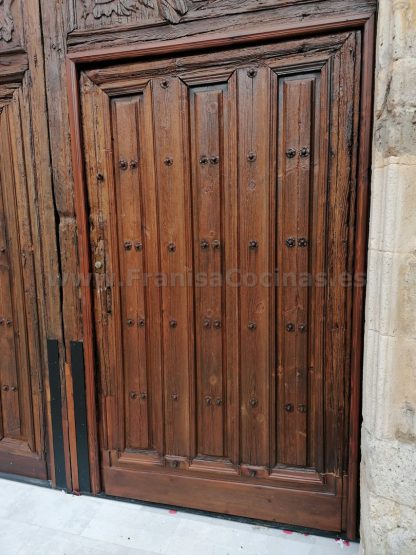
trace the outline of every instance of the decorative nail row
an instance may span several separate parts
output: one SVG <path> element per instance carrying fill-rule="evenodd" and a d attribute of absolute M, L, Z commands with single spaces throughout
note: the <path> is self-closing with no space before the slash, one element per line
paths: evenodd
<path fill-rule="evenodd" d="M 127 322 L 127 326 L 129 327 L 133 327 L 136 325 L 139 327 L 145 327 L 145 319 L 141 319 L 137 320 L 137 322 L 133 319 L 128 319 Z"/>
<path fill-rule="evenodd" d="M 218 330 L 222 328 L 222 324 L 221 320 L 212 320 L 208 318 L 205 318 L 202 324 L 205 329 L 209 329 L 213 328 Z M 145 319 L 136 320 L 132 318 L 131 319 L 127 319 L 126 323 L 128 327 L 133 327 L 137 325 L 139 327 L 145 327 L 146 324 Z M 173 319 L 169 321 L 169 326 L 173 329 L 178 328 L 178 321 Z M 250 331 L 255 331 L 257 328 L 257 324 L 254 322 L 249 322 L 247 326 Z M 294 324 L 287 324 L 287 331 L 294 331 L 295 329 Z M 299 328 L 300 331 L 305 331 L 304 325 L 300 325 Z M 0 323 L 1 326 L 1 320 Z"/>
<path fill-rule="evenodd" d="M 207 395 L 206 397 L 205 395 L 205 402 L 207 406 L 214 406 L 220 407 L 223 405 L 223 401 L 222 398 L 214 398 L 211 396 Z"/>
<path fill-rule="evenodd" d="M 208 166 L 209 164 L 214 165 L 218 165 L 220 161 L 220 155 L 201 155 L 199 159 L 200 166 Z M 133 160 L 130 164 L 124 160 L 120 160 L 119 165 L 122 170 L 126 170 L 130 167 L 132 169 L 136 169 L 138 162 Z M 257 160 L 257 154 L 254 150 L 247 153 L 247 160 L 252 163 Z M 166 156 L 164 160 L 164 165 L 171 167 L 174 165 L 174 159 L 170 156 Z"/>
<path fill-rule="evenodd" d="M 303 248 L 308 246 L 309 242 L 307 238 L 302 237 L 297 239 L 293 237 L 289 237 L 286 241 L 286 246 L 289 248 L 293 248 L 297 245 L 299 247 Z"/>
<path fill-rule="evenodd" d="M 295 411 L 295 407 L 294 404 L 290 403 L 284 405 L 284 410 L 289 413 L 293 413 Z M 303 404 L 299 404 L 297 408 L 298 412 L 302 413 L 306 413 L 307 411 L 307 406 Z"/>
<path fill-rule="evenodd" d="M 306 147 L 304 147 L 299 150 L 299 156 L 303 158 L 309 157 L 310 153 L 310 149 Z M 287 158 L 291 159 L 295 157 L 298 153 L 298 151 L 297 150 L 293 148 L 289 148 L 286 152 L 286 154 Z"/>
<path fill-rule="evenodd" d="M 202 166 L 206 166 L 209 164 L 214 165 L 218 165 L 220 160 L 220 157 L 217 155 L 211 155 L 209 156 L 205 155 L 201 155 L 199 161 Z"/>
<path fill-rule="evenodd" d="M 220 397 L 215 397 L 207 394 L 204 398 L 205 403 L 207 407 L 215 406 L 218 407 L 223 407 L 223 399 Z M 147 401 L 148 399 L 148 394 L 145 392 L 130 391 L 129 396 L 130 400 L 134 401 L 138 400 Z M 295 405 L 292 403 L 286 403 L 283 408 L 286 412 L 291 413 L 295 412 Z M 248 403 L 250 407 L 254 409 L 254 408 L 258 407 L 259 403 L 257 399 L 253 397 L 249 399 Z M 5 392 L 10 391 L 17 391 L 17 388 L 13 386 L 3 385 L 1 390 Z M 297 407 L 298 412 L 303 413 L 307 413 L 307 406 L 303 404 L 299 404 Z M 179 401 L 179 396 L 176 392 L 171 395 L 171 400 L 175 401 Z"/>
<path fill-rule="evenodd" d="M 131 391 L 129 394 L 130 399 L 134 401 L 138 399 L 146 401 L 148 397 L 146 392 L 141 392 Z"/>
<path fill-rule="evenodd" d="M 210 319 L 206 318 L 203 322 L 203 326 L 205 329 L 209 329 L 213 327 L 213 328 L 217 329 L 221 329 L 222 327 L 222 322 L 219 320 L 214 320 L 213 323 Z"/>
<path fill-rule="evenodd" d="M 132 251 L 133 249 L 133 247 L 136 252 L 141 252 L 143 249 L 143 244 L 139 241 L 134 242 L 127 240 L 128 241 L 124 241 L 124 249 L 127 251 Z"/>
<path fill-rule="evenodd" d="M 208 240 L 204 239 L 203 238 L 200 242 L 201 249 L 204 250 L 209 250 L 210 246 L 210 242 Z M 211 242 L 211 245 L 212 249 L 217 250 L 221 249 L 221 241 L 217 240 L 215 240 Z"/>
<path fill-rule="evenodd" d="M 213 165 L 218 165 L 220 161 L 219 155 L 201 155 L 199 161 L 202 166 Z M 130 168 L 132 170 L 136 170 L 139 164 L 139 161 L 135 159 L 129 162 L 124 159 L 119 159 L 119 167 L 122 171 L 126 171 Z M 247 160 L 252 163 L 257 160 L 257 153 L 254 151 L 250 151 L 247 155 Z M 170 156 L 166 156 L 164 159 L 164 165 L 171 168 L 174 164 L 174 159 Z M 98 181 L 104 181 L 104 175 L 101 173 L 97 173 L 96 177 Z M 296 153 L 296 151 L 292 151 L 294 152 L 293 156 L 288 155 L 288 157 L 293 157 Z M 288 152 L 292 152 L 291 148 Z"/>
<path fill-rule="evenodd" d="M 296 325 L 293 323 L 287 323 L 286 326 L 286 330 L 289 332 L 295 332 L 296 328 Z M 307 331 L 307 325 L 303 323 L 300 323 L 298 327 L 299 332 L 304 333 Z"/>
<path fill-rule="evenodd" d="M 137 169 L 138 165 L 138 160 L 134 159 L 129 162 L 123 159 L 119 159 L 119 168 L 123 171 L 127 171 L 130 167 L 131 171 Z M 97 179 L 101 181 L 104 180 L 104 176 L 101 174 L 97 174 Z"/>
<path fill-rule="evenodd" d="M 143 328 L 145 327 L 146 323 L 145 319 L 143 318 L 136 320 L 132 318 L 128 318 L 126 322 L 126 325 L 131 328 L 136 326 Z M 178 322 L 175 320 L 170 320 L 168 325 L 172 328 L 176 328 L 178 326 Z"/>

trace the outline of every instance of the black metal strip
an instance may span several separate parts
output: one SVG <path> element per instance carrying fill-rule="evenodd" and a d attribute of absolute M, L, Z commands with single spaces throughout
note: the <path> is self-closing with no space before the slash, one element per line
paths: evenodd
<path fill-rule="evenodd" d="M 61 380 L 59 360 L 59 345 L 57 340 L 48 339 L 47 342 L 49 380 L 51 402 L 51 414 L 52 428 L 55 472 L 56 488 L 67 490 L 65 457 L 63 431 L 62 418 L 62 407 Z"/>
<path fill-rule="evenodd" d="M 88 435 L 85 375 L 83 342 L 71 342 L 70 346 L 71 350 L 71 363 L 73 387 L 75 422 L 77 445 L 78 475 L 80 492 L 87 493 L 91 492 Z"/>

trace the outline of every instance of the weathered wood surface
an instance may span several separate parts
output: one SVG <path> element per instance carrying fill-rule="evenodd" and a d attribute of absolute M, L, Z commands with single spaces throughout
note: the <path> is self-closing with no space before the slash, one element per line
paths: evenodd
<path fill-rule="evenodd" d="M 45 338 L 59 339 L 61 359 L 64 433 L 68 488 L 79 489 L 69 350 L 69 341 L 84 340 L 86 367 L 92 490 L 117 494 L 233 512 L 247 486 L 257 491 L 252 516 L 355 532 L 361 332 L 363 293 L 339 286 L 303 289 L 296 284 L 285 289 L 208 287 L 180 290 L 135 284 L 121 295 L 110 288 L 90 287 L 88 275 L 94 257 L 103 256 L 108 267 L 123 279 L 131 273 L 195 270 L 214 274 L 235 266 L 246 272 L 327 272 L 335 279 L 344 270 L 364 272 L 371 77 L 374 0 L 63 0 L 4 0 L 0 4 L 0 174 L 2 201 L 0 237 L 7 249 L 0 263 L 1 309 L 18 315 L 0 338 L 5 354 L 0 384 L 19 381 L 19 391 L 2 391 L 0 471 L 12 455 L 20 473 L 46 477 L 45 446 L 50 430 Z M 122 156 L 138 165 L 126 174 L 113 162 Z M 272 515 L 266 514 L 269 483 L 276 489 Z M 205 496 L 205 479 L 215 484 L 217 500 Z M 289 148 L 310 150 L 310 156 L 287 158 Z M 49 439 L 49 476 L 54 480 L 53 450 Z M 39 463 L 33 464 L 21 450 L 22 441 Z M 201 241 L 219 244 L 219 249 L 201 250 Z M 364 71 L 362 113 L 359 100 L 362 66 Z M 341 511 L 341 500 L 348 482 L 349 497 Z M 201 155 L 219 161 L 200 166 Z M 127 478 L 136 471 L 136 490 Z M 109 187 L 104 189 L 96 175 L 103 175 Z M 192 479 L 201 475 L 200 491 Z M 255 160 L 247 161 L 248 152 L 255 152 Z M 258 250 L 245 247 L 256 240 Z M 297 247 L 286 246 L 292 237 Z M 188 497 L 180 489 L 187 483 Z"/>
<path fill-rule="evenodd" d="M 168 477 L 172 486 L 155 500 L 266 518 L 262 506 L 266 494 L 273 504 L 282 496 L 280 488 L 289 481 L 299 498 L 296 518 L 285 499 L 277 517 L 287 523 L 303 522 L 320 528 L 342 530 L 342 486 L 347 467 L 344 438 L 348 402 L 349 348 L 346 340 L 351 326 L 351 302 L 341 277 L 351 269 L 350 247 L 355 241 L 355 176 L 358 111 L 356 56 L 360 48 L 360 32 L 345 32 L 336 35 L 218 52 L 85 70 L 81 78 L 83 149 L 86 160 L 91 266 L 99 268 L 100 277 L 111 276 L 111 285 L 103 281 L 94 288 L 94 312 L 99 354 L 101 424 L 101 465 L 107 494 L 152 498 L 134 488 L 145 477 L 155 492 Z M 250 493 L 252 509 L 229 509 L 243 484 Z M 156 298 L 142 284 L 154 282 L 156 274 L 146 275 L 149 264 L 164 281 Z M 219 492 L 217 501 L 201 496 L 204 478 Z M 332 497 L 330 522 L 325 515 L 324 492 Z M 239 287 L 233 289 L 228 272 L 238 270 Z M 183 479 L 188 483 L 187 494 L 178 492 Z"/>
<path fill-rule="evenodd" d="M 54 475 L 49 413 L 46 344 L 46 337 L 62 338 L 59 287 L 51 287 L 51 281 L 59 276 L 59 268 L 55 232 L 55 214 L 51 181 L 45 86 L 39 5 L 37 1 L 21 2 L 4 1 L 0 7 L 0 108 L 1 146 L 0 162 L 1 220 L 1 299 L 0 303 L 2 354 L 0 365 L 1 407 L 2 419 L 0 449 L 0 471 L 45 479 Z"/>
<path fill-rule="evenodd" d="M 282 27 L 300 27 L 328 20 L 347 21 L 353 15 L 367 17 L 373 13 L 378 0 L 307 0 L 291 1 L 285 0 L 281 2 L 274 0 L 252 0 L 245 2 L 237 1 L 200 2 L 190 9 L 178 25 L 168 25 L 166 21 L 150 22 L 144 18 L 138 19 L 136 12 L 127 17 L 117 17 L 117 22 L 104 17 L 94 21 L 92 26 L 85 27 L 85 20 L 78 9 L 78 15 L 72 17 L 70 34 L 68 38 L 68 43 L 71 50 L 86 50 L 115 47 L 124 44 L 139 44 L 158 41 L 166 42 L 186 37 L 190 40 L 210 35 L 214 33 L 226 35 L 238 31 L 243 35 L 245 30 L 251 30 L 256 27 L 263 30 L 278 25 Z"/>

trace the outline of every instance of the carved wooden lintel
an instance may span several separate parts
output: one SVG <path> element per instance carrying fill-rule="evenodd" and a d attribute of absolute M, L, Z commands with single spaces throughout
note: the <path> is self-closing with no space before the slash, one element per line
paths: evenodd
<path fill-rule="evenodd" d="M 11 11 L 11 5 L 14 0 L 0 0 L 0 40 L 3 40 L 7 42 L 11 41 L 14 27 L 13 17 Z"/>
<path fill-rule="evenodd" d="M 84 8 L 84 17 L 91 15 L 96 19 L 103 17 L 109 17 L 113 14 L 120 16 L 130 16 L 139 10 L 141 6 L 152 9 L 158 7 L 160 15 L 166 20 L 172 23 L 178 23 L 183 15 L 188 12 L 189 8 L 186 0 L 83 0 Z"/>

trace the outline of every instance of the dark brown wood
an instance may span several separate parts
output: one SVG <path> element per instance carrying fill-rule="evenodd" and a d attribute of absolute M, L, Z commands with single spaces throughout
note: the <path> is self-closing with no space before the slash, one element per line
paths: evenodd
<path fill-rule="evenodd" d="M 310 288 L 307 279 L 309 274 L 315 274 L 309 264 L 311 247 L 316 246 L 317 234 L 312 226 L 310 204 L 314 197 L 311 173 L 312 164 L 320 165 L 319 153 L 313 151 L 313 129 L 320 129 L 319 113 L 314 104 L 320 100 L 319 85 L 315 74 L 295 75 L 279 79 L 279 177 L 279 218 L 279 309 L 278 313 L 279 361 L 279 404 L 278 419 L 279 463 L 296 466 L 308 466 L 307 448 L 309 431 L 307 425 L 310 406 L 308 395 L 308 382 L 313 381 L 313 374 L 309 379 L 309 373 L 315 371 L 308 357 L 309 342 L 313 339 L 310 333 L 312 316 L 319 307 L 311 305 L 309 297 Z M 293 405 L 293 411 L 285 410 L 286 405 Z M 299 407 L 303 407 L 304 412 L 300 412 Z M 306 328 L 301 332 L 301 325 Z M 306 149 L 300 157 L 302 149 Z M 314 333 L 320 333 L 315 328 Z"/>
<path fill-rule="evenodd" d="M 195 278 L 195 329 L 196 371 L 196 443 L 193 448 L 193 457 L 206 455 L 221 458 L 226 456 L 229 439 L 226 424 L 226 368 L 226 336 L 227 330 L 224 288 L 209 282 L 224 271 L 224 246 L 228 240 L 225 230 L 224 200 L 226 193 L 225 169 L 230 155 L 224 135 L 230 132 L 228 111 L 229 87 L 223 84 L 209 86 L 197 86 L 190 89 L 191 159 L 192 169 L 194 258 Z M 201 282 L 206 279 L 207 285 Z"/>
<path fill-rule="evenodd" d="M 59 298 L 59 291 L 51 286 L 50 278 L 59 274 L 54 231 L 54 213 L 49 162 L 48 132 L 45 111 L 45 84 L 41 43 L 39 3 L 35 1 L 25 3 L 19 2 L 1 4 L 0 11 L 2 26 L 0 33 L 0 213 L 0 282 L 0 337 L 2 358 L 0 365 L 0 471 L 12 474 L 54 480 L 52 439 L 49 413 L 44 409 L 49 405 L 46 345 L 47 335 L 60 335 L 59 302 L 54 304 L 53 298 Z M 41 242 L 45 229 L 49 230 Z"/>
<path fill-rule="evenodd" d="M 69 37 L 70 57 L 86 62 L 96 60 L 107 61 L 116 59 L 134 57 L 136 52 L 149 48 L 149 52 L 156 48 L 163 53 L 174 53 L 203 47 L 226 46 L 273 39 L 277 31 L 282 39 L 290 37 L 303 36 L 361 27 L 373 14 L 377 3 L 376 0 L 315 0 L 299 3 L 294 0 L 260 11 L 251 9 L 247 2 L 239 3 L 236 14 L 227 1 L 222 7 L 222 1 L 217 2 L 217 9 L 210 13 L 206 10 L 203 18 L 200 11 L 196 12 L 194 18 L 188 18 L 176 26 L 156 25 L 148 25 L 148 21 L 144 20 L 138 26 L 121 24 L 112 28 L 107 26 L 108 20 L 102 18 L 95 29 L 73 31 Z M 82 19 L 74 18 L 73 25 L 82 25 Z"/>
<path fill-rule="evenodd" d="M 355 288 L 353 297 L 351 372 L 350 379 L 350 413 L 348 450 L 349 454 L 346 531 L 349 537 L 355 537 L 357 533 L 359 510 L 359 474 L 360 452 L 361 402 L 362 367 L 363 363 L 365 286 L 367 263 L 367 251 L 370 193 L 371 159 L 371 140 L 373 117 L 372 111 L 373 105 L 374 69 L 375 33 L 375 16 L 372 16 L 365 25 L 363 32 L 363 45 L 361 95 L 357 190 L 357 219 L 356 223 L 357 235 L 354 253 L 354 278 Z"/>
<path fill-rule="evenodd" d="M 246 66 L 237 71 L 238 141 L 237 147 L 238 159 L 237 169 L 239 177 L 238 187 L 239 197 L 237 226 L 239 241 L 234 247 L 238 250 L 239 266 L 239 322 L 240 346 L 238 370 L 240 377 L 240 427 L 241 431 L 239 463 L 264 469 L 269 466 L 270 432 L 269 390 L 275 386 L 271 383 L 270 368 L 270 338 L 269 334 L 270 320 L 270 287 L 265 287 L 261 279 L 272 272 L 270 240 L 273 236 L 272 227 L 275 216 L 271 217 L 274 207 L 270 202 L 270 190 L 275 179 L 270 176 L 269 142 L 270 102 L 270 82 L 273 74 L 269 69 Z"/>
<path fill-rule="evenodd" d="M 92 493 L 98 493 L 100 489 L 98 462 L 98 445 L 96 401 L 94 362 L 93 333 L 91 302 L 91 292 L 86 279 L 90 272 L 89 241 L 87 215 L 85 211 L 86 201 L 86 193 L 82 185 L 84 177 L 83 166 L 83 158 L 81 148 L 81 123 L 79 119 L 79 92 L 77 67 L 67 60 L 66 68 L 70 122 L 72 132 L 72 160 L 77 161 L 74 166 L 74 181 L 82 186 L 75 188 L 75 201 L 77 208 L 77 235 L 80 252 L 80 274 L 84 279 L 85 288 L 81 290 L 82 312 L 84 327 L 83 339 L 84 345 L 84 357 L 87 400 L 88 431 L 89 435 L 91 486 Z M 77 464 L 75 460 L 74 473 L 76 482 L 77 478 Z"/>
<path fill-rule="evenodd" d="M 15 229 L 22 247 L 33 245 L 33 260 L 19 270 L 19 248 L 3 272 L 20 273 L 21 283 L 2 302 L 25 308 L 14 347 L 18 357 L 5 357 L 8 381 L 30 360 L 35 377 L 42 374 L 46 337 L 58 338 L 61 352 L 64 436 L 68 486 L 78 490 L 77 448 L 69 351 L 70 341 L 84 341 L 92 490 L 273 520 L 356 534 L 363 288 L 344 287 L 337 281 L 342 272 L 361 274 L 365 269 L 372 70 L 376 0 L 218 0 L 153 2 L 108 3 L 41 0 L 42 20 L 36 0 L 12 3 L 12 27 L 5 27 L 0 38 L 1 87 L 10 106 L 17 97 L 20 113 L 7 114 L 14 151 L 24 148 L 25 168 L 14 162 L 15 175 L 26 176 L 27 190 L 13 205 L 8 184 L 7 225 Z M 247 275 L 295 274 L 295 283 L 277 287 L 199 283 L 201 273 L 210 278 L 231 268 Z M 8 399 L 5 423 L 10 436 L 22 429 L 33 434 L 32 446 L 45 436 L 41 426 L 31 425 L 27 406 L 19 415 L 16 400 Z M 303 287 L 298 279 L 303 273 L 326 274 L 334 283 Z M 45 81 L 54 190 L 51 195 L 46 123 Z M 148 274 L 169 280 L 175 274 L 189 283 L 160 287 Z M 31 397 L 36 415 L 43 414 L 42 386 Z M 47 279 L 62 273 L 64 286 L 46 288 Z M 253 500 L 243 509 L 242 495 Z M 24 193 L 24 177 L 15 189 Z M 285 154 L 292 148 L 297 152 L 292 159 Z M 44 40 L 42 61 L 40 23 Z"/>
<path fill-rule="evenodd" d="M 0 343 L 0 470 L 55 481 L 46 351 L 47 338 L 58 341 L 67 487 L 79 490 L 76 424 L 70 353 L 71 342 L 83 342 L 88 412 L 89 465 L 92 491 L 169 503 L 343 532 L 354 538 L 357 532 L 361 367 L 362 363 L 364 286 L 368 215 L 375 0 L 157 0 L 150 2 L 16 0 L 0 3 Z"/>
<path fill-rule="evenodd" d="M 311 39 L 311 48 L 303 41 L 303 55 L 297 54 L 295 43 L 276 46 L 274 59 L 269 48 L 251 47 L 246 55 L 256 62 L 237 67 L 246 54 L 244 50 L 176 59 L 181 81 L 169 70 L 170 60 L 86 72 L 82 77 L 83 121 L 93 254 L 92 262 L 124 283 L 129 268 L 143 276 L 148 264 L 167 275 L 203 271 L 209 275 L 227 268 L 232 261 L 243 273 L 274 274 L 274 248 L 278 248 L 279 271 L 295 274 L 329 272 L 336 285 L 320 287 L 278 287 L 283 316 L 277 318 L 277 338 L 287 353 L 281 364 L 276 410 L 278 436 L 272 434 L 274 374 L 272 367 L 273 292 L 261 286 L 241 286 L 235 300 L 228 286 L 168 285 L 151 298 L 142 283 L 118 290 L 97 285 L 94 304 L 102 383 L 101 459 L 107 493 L 252 516 L 342 531 L 342 478 L 346 468 L 343 456 L 344 410 L 349 398 L 343 384 L 347 361 L 344 336 L 349 327 L 349 316 L 338 308 L 346 304 L 337 278 L 348 268 L 343 235 L 354 221 L 354 207 L 348 204 L 355 155 L 347 146 L 357 134 L 354 113 L 354 88 L 340 79 L 354 80 L 354 59 L 360 35 L 356 32 L 334 37 L 316 56 L 313 46 L 326 39 Z M 243 484 L 259 497 L 248 511 L 230 504 Z M 320 491 L 334 499 L 329 521 L 323 507 L 317 521 L 310 517 L 309 500 L 313 499 L 318 513 L 323 502 Z M 260 508 L 263 494 L 282 500 L 282 510 L 266 516 Z M 288 479 L 302 500 L 295 514 L 281 487 Z M 156 374 L 163 356 L 164 388 L 154 389 L 148 380 Z M 277 168 L 287 207 L 272 194 Z M 240 193 L 222 187 L 238 168 Z M 160 343 L 146 339 L 147 326 L 157 325 Z M 282 133 L 276 165 L 269 145 Z M 162 496 L 156 494 L 166 475 L 173 486 Z M 204 494 L 204 479 L 215 489 L 217 501 Z M 164 432 L 161 443 L 150 440 L 161 425 Z M 209 60 L 211 76 L 195 70 Z M 238 143 L 227 122 L 238 121 Z M 335 205 L 346 194 L 345 214 Z M 228 207 L 231 224 L 226 222 L 222 206 Z M 72 82 L 75 90 L 75 66 L 70 62 Z M 183 478 L 187 480 L 187 494 L 180 493 Z M 273 237 L 277 225 L 281 230 L 276 246 Z M 233 315 L 227 312 L 227 298 L 235 308 Z M 156 357 L 152 366 L 147 355 L 149 348 Z M 325 186 L 334 170 L 334 186 Z M 325 312 L 322 294 L 329 298 Z M 291 290 L 296 309 L 292 316 Z M 229 361 L 237 363 L 230 375 Z M 153 404 L 164 412 L 150 411 Z M 233 434 L 241 439 L 233 445 Z"/>
<path fill-rule="evenodd" d="M 199 477 L 178 473 L 152 473 L 145 470 L 141 473 L 126 472 L 118 473 L 113 466 L 105 466 L 103 476 L 105 490 L 110 495 L 138 498 L 158 503 L 171 504 L 233 515 L 237 514 L 248 517 L 300 526 L 304 526 L 308 514 L 308 526 L 322 530 L 333 531 L 339 528 L 338 510 L 339 502 L 338 496 L 325 493 L 300 492 L 290 488 L 271 488 L 266 484 L 258 483 L 254 489 L 249 480 L 235 484 L 229 481 L 216 481 L 204 476 Z"/>

